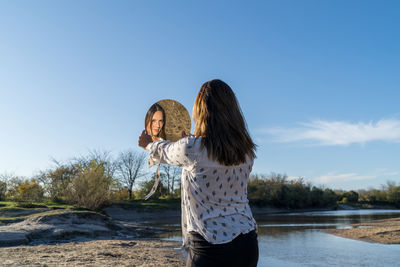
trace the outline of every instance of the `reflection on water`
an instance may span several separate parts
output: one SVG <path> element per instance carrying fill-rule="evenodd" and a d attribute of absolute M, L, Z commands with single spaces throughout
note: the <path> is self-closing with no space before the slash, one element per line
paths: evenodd
<path fill-rule="evenodd" d="M 255 216 L 259 227 L 258 232 L 259 247 L 260 253 L 259 266 L 362 266 L 400 266 L 400 245 L 386 245 L 374 243 L 370 243 L 338 237 L 324 232 L 323 229 L 346 228 L 352 228 L 351 224 L 357 223 L 368 222 L 381 219 L 400 217 L 400 210 L 342 210 L 336 211 L 296 213 L 261 215 Z M 180 223 L 176 222 L 175 224 L 162 225 L 176 231 L 164 234 L 160 237 L 164 239 L 181 241 Z"/>

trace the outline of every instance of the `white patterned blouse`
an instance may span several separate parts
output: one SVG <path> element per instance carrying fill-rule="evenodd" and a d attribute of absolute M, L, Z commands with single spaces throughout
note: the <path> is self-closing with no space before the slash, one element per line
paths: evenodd
<path fill-rule="evenodd" d="M 209 242 L 213 244 L 220 244 L 230 242 L 241 233 L 245 234 L 255 229 L 257 230 L 257 226 L 248 203 L 247 194 L 247 184 L 250 173 L 252 169 L 253 159 L 247 156 L 245 163 L 234 166 L 225 166 L 208 158 L 206 149 L 200 149 L 201 137 L 197 138 L 193 137 L 185 137 L 176 142 L 172 142 L 160 140 L 148 145 L 146 149 L 150 152 L 149 163 L 149 167 L 161 162 L 182 167 L 181 188 L 182 229 L 183 243 L 184 248 L 188 246 L 188 233 L 193 230 L 202 236 Z"/>

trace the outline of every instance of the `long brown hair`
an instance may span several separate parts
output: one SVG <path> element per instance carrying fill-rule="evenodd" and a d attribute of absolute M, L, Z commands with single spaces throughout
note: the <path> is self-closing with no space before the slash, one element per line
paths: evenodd
<path fill-rule="evenodd" d="M 145 118 L 145 128 L 147 131 L 147 127 L 150 123 L 151 124 L 154 113 L 157 111 L 161 111 L 162 113 L 164 123 L 163 126 L 157 136 L 163 138 L 165 141 L 166 137 L 165 130 L 166 118 L 164 109 L 158 104 L 156 103 L 152 105 L 147 112 Z M 152 136 L 152 132 L 147 134 L 151 134 Z M 151 127 L 153 125 L 150 125 L 150 126 Z"/>
<path fill-rule="evenodd" d="M 197 137 L 202 137 L 202 146 L 207 149 L 207 154 L 210 159 L 215 160 L 226 166 L 237 165 L 246 161 L 246 155 L 255 158 L 256 145 L 252 140 L 248 132 L 246 123 L 235 95 L 231 88 L 223 81 L 216 79 L 207 82 L 203 84 L 196 98 L 193 110 L 193 117 L 195 121 L 195 128 L 194 135 Z"/>

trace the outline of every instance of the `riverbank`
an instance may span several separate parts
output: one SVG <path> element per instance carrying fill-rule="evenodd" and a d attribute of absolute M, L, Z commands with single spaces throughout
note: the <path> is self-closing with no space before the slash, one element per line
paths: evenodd
<path fill-rule="evenodd" d="M 96 240 L 84 242 L 74 242 L 62 243 L 50 245 L 46 244 L 34 246 L 18 246 L 14 247 L 0 248 L 0 266 L 128 266 L 159 267 L 163 266 L 167 267 L 181 267 L 185 266 L 185 261 L 183 256 L 180 251 L 175 249 L 181 245 L 176 242 L 156 240 L 133 239 L 135 240 Z"/>
<path fill-rule="evenodd" d="M 0 266 L 37 266 L 109 266 L 113 265 L 122 266 L 185 266 L 185 257 L 180 248 L 180 242 L 158 240 L 157 235 L 168 231 L 167 229 L 148 226 L 127 221 L 119 221 L 99 213 L 87 211 L 54 210 L 28 216 L 21 221 L 0 226 Z"/>
<path fill-rule="evenodd" d="M 347 229 L 335 229 L 327 230 L 326 232 L 339 236 L 363 241 L 372 242 L 377 242 L 383 244 L 400 244 L 400 218 L 394 218 L 392 219 L 379 220 L 372 222 L 355 224 L 351 225 L 355 228 Z"/>

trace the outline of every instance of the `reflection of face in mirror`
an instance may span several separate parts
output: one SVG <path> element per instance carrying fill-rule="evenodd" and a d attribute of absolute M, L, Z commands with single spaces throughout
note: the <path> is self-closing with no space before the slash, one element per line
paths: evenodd
<path fill-rule="evenodd" d="M 163 109 L 160 105 L 156 103 L 151 106 L 146 115 L 145 120 L 145 128 L 148 134 L 152 136 L 153 140 L 153 141 L 157 140 L 161 138 L 165 140 L 165 126 L 164 128 L 165 122 L 165 113 Z"/>

